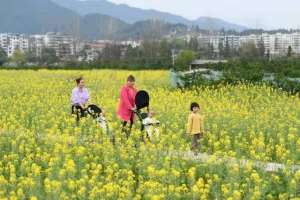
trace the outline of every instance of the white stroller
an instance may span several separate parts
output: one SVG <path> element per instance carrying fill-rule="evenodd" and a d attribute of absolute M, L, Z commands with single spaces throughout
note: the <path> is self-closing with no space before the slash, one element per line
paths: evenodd
<path fill-rule="evenodd" d="M 157 140 L 159 140 L 160 134 L 159 128 L 160 122 L 157 120 L 153 118 L 148 117 L 143 120 L 143 125 L 145 128 L 147 135 L 148 138 L 152 143 L 156 141 Z"/>
<path fill-rule="evenodd" d="M 90 115 L 97 121 L 102 129 L 103 129 L 106 133 L 108 129 L 108 125 L 105 117 L 103 113 L 102 109 L 95 105 L 89 105 L 86 110 L 88 113 Z"/>

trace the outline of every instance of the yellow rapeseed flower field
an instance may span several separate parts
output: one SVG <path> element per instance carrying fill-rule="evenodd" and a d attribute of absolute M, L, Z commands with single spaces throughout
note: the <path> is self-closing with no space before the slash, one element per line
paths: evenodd
<path fill-rule="evenodd" d="M 242 84 L 233 86 L 221 85 L 214 89 L 206 87 L 189 90 L 183 92 L 170 87 L 168 71 L 126 71 L 104 70 L 78 71 L 9 71 L 1 70 L 0 78 L 0 199 L 129 199 L 214 199 L 256 199 L 300 199 L 300 171 L 283 170 L 275 173 L 270 173 L 256 167 L 249 162 L 246 166 L 228 165 L 224 162 L 215 162 L 217 157 L 233 157 L 258 161 L 283 163 L 287 166 L 300 164 L 300 101 L 298 96 L 291 96 L 263 85 Z M 130 137 L 127 141 L 119 129 L 121 124 L 116 115 L 120 88 L 125 82 L 128 74 L 133 74 L 136 78 L 137 87 L 148 91 L 151 98 L 150 106 L 155 110 L 161 123 L 161 134 L 158 143 L 141 142 L 138 121 L 134 127 Z M 104 133 L 94 120 L 90 118 L 82 119 L 79 125 L 71 114 L 70 94 L 75 85 L 74 78 L 83 75 L 91 97 L 91 103 L 95 103 L 105 110 L 110 130 L 110 134 Z M 190 103 L 194 101 L 199 102 L 205 121 L 205 133 L 200 145 L 200 151 L 215 156 L 207 162 L 198 162 L 178 156 L 171 156 L 168 152 L 176 151 L 189 152 L 191 139 L 185 132 Z M 115 135 L 115 146 L 110 141 L 111 133 Z"/>

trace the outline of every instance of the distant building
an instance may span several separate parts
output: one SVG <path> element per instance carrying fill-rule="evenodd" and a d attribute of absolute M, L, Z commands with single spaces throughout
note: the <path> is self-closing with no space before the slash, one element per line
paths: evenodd
<path fill-rule="evenodd" d="M 91 62 L 92 62 L 96 60 L 99 56 L 99 52 L 94 49 L 87 49 L 86 52 L 86 60 L 84 61 Z"/>
<path fill-rule="evenodd" d="M 35 55 L 35 56 L 40 57 L 42 53 L 42 49 L 45 48 L 45 35 L 31 35 L 29 38 L 30 43 L 29 48 Z"/>
<path fill-rule="evenodd" d="M 7 53 L 8 57 L 11 57 L 17 49 L 21 50 L 22 52 L 26 52 L 29 48 L 29 38 L 23 34 L 17 34 L 5 33 L 1 33 L 0 36 L 0 47 L 3 48 L 6 53 Z"/>
<path fill-rule="evenodd" d="M 300 32 L 297 33 L 283 34 L 282 33 L 270 34 L 266 33 L 260 34 L 254 34 L 242 36 L 234 35 L 199 35 L 198 40 L 200 46 L 211 46 L 214 48 L 214 52 L 216 53 L 220 52 L 220 47 L 226 48 L 225 47 L 227 43 L 231 49 L 238 49 L 244 44 L 249 42 L 254 43 L 257 47 L 260 42 L 264 43 L 265 50 L 265 54 L 269 53 L 272 56 L 283 56 L 287 54 L 289 46 L 291 46 L 293 53 L 300 56 Z"/>
<path fill-rule="evenodd" d="M 123 41 L 122 40 L 121 45 L 127 46 L 131 46 L 132 48 L 136 48 L 140 46 L 141 46 L 141 41 L 127 40 L 129 41 Z"/>
<path fill-rule="evenodd" d="M 293 33 L 292 36 L 293 44 L 292 49 L 296 54 L 300 54 L 300 33 Z"/>
<path fill-rule="evenodd" d="M 107 40 L 96 40 L 98 41 L 88 42 L 83 43 L 79 46 L 82 47 L 76 52 L 81 52 L 79 56 L 78 55 L 78 60 L 81 61 L 92 62 L 99 58 L 100 55 L 103 51 L 105 47 L 109 44 L 111 44 L 111 41 Z"/>
<path fill-rule="evenodd" d="M 228 42 L 229 47 L 232 49 L 238 49 L 240 45 L 240 36 L 229 35 L 223 36 L 225 35 L 201 35 L 198 37 L 198 41 L 200 46 L 209 47 L 209 46 L 213 47 L 214 53 L 219 53 L 220 51 L 220 47 L 226 48 L 225 47 Z"/>
<path fill-rule="evenodd" d="M 94 51 L 100 52 L 104 51 L 102 50 L 108 45 L 106 44 L 111 44 L 111 41 L 101 40 L 97 40 L 99 41 L 96 41 L 89 43 L 90 48 Z"/>
<path fill-rule="evenodd" d="M 54 33 L 50 32 L 52 33 L 47 33 L 44 37 L 44 39 L 45 47 L 54 49 L 56 52 L 56 56 L 61 57 L 59 58 L 64 58 L 75 55 L 75 42 L 74 38 L 70 35 L 59 33 Z"/>

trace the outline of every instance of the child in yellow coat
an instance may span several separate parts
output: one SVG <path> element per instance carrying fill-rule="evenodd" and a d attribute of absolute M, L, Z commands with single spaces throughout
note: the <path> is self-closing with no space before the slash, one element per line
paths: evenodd
<path fill-rule="evenodd" d="M 187 134 L 191 135 L 193 137 L 192 140 L 192 151 L 196 151 L 198 149 L 200 140 L 203 136 L 204 132 L 204 125 L 203 118 L 200 114 L 200 108 L 199 104 L 194 102 L 195 103 L 192 103 L 190 108 L 191 112 L 188 118 L 187 130 Z"/>

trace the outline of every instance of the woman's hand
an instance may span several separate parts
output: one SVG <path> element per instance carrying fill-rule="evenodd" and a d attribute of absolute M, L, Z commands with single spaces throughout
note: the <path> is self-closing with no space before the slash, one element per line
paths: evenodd
<path fill-rule="evenodd" d="M 135 105 L 132 109 L 131 107 L 131 111 L 135 112 L 136 111 L 136 107 Z"/>

